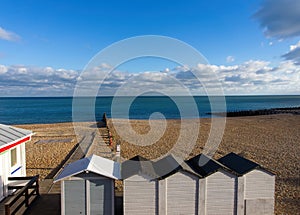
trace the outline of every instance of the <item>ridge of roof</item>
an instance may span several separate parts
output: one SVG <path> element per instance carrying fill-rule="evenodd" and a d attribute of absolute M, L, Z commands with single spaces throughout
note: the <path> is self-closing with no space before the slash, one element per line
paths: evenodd
<path fill-rule="evenodd" d="M 119 163 L 113 161 L 96 155 L 91 155 L 91 156 L 83 158 L 67 165 L 54 180 L 54 183 L 65 179 L 66 178 L 77 175 L 85 171 L 87 171 L 110 178 L 115 179 L 120 179 L 120 172 Z"/>

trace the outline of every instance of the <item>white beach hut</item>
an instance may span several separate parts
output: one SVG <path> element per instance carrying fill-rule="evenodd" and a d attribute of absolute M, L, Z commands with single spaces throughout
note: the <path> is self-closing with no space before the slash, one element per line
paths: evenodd
<path fill-rule="evenodd" d="M 154 172 L 152 166 L 153 166 L 152 162 L 140 156 L 136 156 L 120 164 L 121 168 L 123 183 L 123 203 L 124 215 L 132 215 L 153 214 L 157 214 L 158 204 L 158 199 L 157 188 L 158 184 L 157 180 L 152 180 Z"/>
<path fill-rule="evenodd" d="M 203 177 L 199 181 L 200 186 L 199 191 L 199 214 L 204 215 L 208 215 L 212 214 L 217 215 L 236 214 L 236 187 L 237 175 L 229 170 L 224 166 L 216 161 L 208 157 L 203 154 L 201 154 L 194 157 L 187 161 L 188 165 L 196 172 Z"/>
<path fill-rule="evenodd" d="M 201 189 L 199 186 L 199 174 L 191 168 L 183 161 L 171 155 L 170 155 L 154 163 L 154 168 L 159 180 L 158 183 L 159 205 L 159 214 L 165 215 L 182 214 L 199 214 L 199 190 Z"/>
<path fill-rule="evenodd" d="M 17 176 L 26 176 L 26 162 L 25 143 L 31 140 L 31 136 L 33 135 L 32 131 L 27 130 L 6 125 L 0 124 L 0 202 L 4 198 L 9 194 L 8 189 L 8 177 Z"/>
<path fill-rule="evenodd" d="M 271 172 L 262 167 L 258 164 L 242 157 L 234 153 L 230 153 L 220 159 L 219 158 L 219 162 L 231 169 L 240 175 L 238 179 L 237 211 L 237 215 L 258 215 L 262 214 L 265 215 L 269 215 L 274 214 L 274 209 L 275 175 Z"/>
<path fill-rule="evenodd" d="M 61 214 L 106 214 L 114 214 L 114 180 L 120 178 L 120 164 L 93 154 L 92 156 L 84 158 L 67 165 L 57 177 L 54 182 L 61 181 Z"/>

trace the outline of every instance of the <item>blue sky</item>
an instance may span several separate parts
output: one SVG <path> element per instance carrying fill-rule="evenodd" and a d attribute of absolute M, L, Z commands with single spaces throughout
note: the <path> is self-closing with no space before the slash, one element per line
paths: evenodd
<path fill-rule="evenodd" d="M 37 0 L 19 1 L 1 0 L 0 31 L 0 85 L 3 96 L 23 96 L 72 95 L 72 90 L 80 72 L 94 55 L 104 48 L 113 43 L 126 38 L 141 35 L 163 35 L 178 39 L 189 44 L 202 53 L 220 76 L 226 94 L 299 94 L 300 88 L 295 80 L 299 80 L 300 48 L 300 4 L 298 0 L 247 0 L 175 1 L 138 0 L 120 1 L 43 1 Z M 150 70 L 159 72 L 168 68 L 174 73 L 178 70 L 172 62 L 150 60 L 149 62 L 139 61 L 128 63 L 118 68 L 118 72 L 126 73 L 123 81 L 134 73 L 142 73 Z M 16 94 L 15 88 L 21 89 L 22 93 Z M 22 80 L 29 82 L 28 87 Z M 185 68 L 181 71 L 188 72 Z"/>

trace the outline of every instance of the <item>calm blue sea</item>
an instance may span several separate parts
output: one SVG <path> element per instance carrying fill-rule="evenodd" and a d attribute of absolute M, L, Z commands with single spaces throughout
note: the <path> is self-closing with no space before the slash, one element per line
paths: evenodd
<path fill-rule="evenodd" d="M 30 98 L 4 98 L 0 98 L 0 123 L 5 124 L 20 124 L 43 123 L 72 122 L 72 97 L 60 97 L 38 98 L 34 97 Z M 131 104 L 129 114 L 121 110 L 131 98 L 129 97 L 125 97 L 119 98 L 114 115 L 114 117 L 136 119 L 148 119 L 151 114 L 155 112 L 159 112 L 163 114 L 166 119 L 177 119 L 181 117 L 178 107 L 173 100 L 167 97 L 155 96 L 149 96 L 145 97 L 137 97 Z M 294 95 L 296 96 L 226 96 L 227 111 L 250 110 L 300 106 L 300 96 Z M 198 112 L 196 113 L 192 111 L 183 117 L 188 118 L 193 118 L 198 116 L 203 117 L 210 117 L 207 113 L 211 112 L 209 100 L 206 96 L 198 96 L 194 98 L 197 105 Z M 100 120 L 104 112 L 107 113 L 108 117 L 111 117 L 112 97 L 98 97 L 96 100 L 95 111 L 96 119 Z M 80 120 L 85 120 L 87 121 L 92 119 L 87 107 L 91 102 L 91 98 L 81 98 L 82 100 L 79 107 L 80 113 Z M 185 97 L 177 97 L 179 104 L 189 108 L 190 100 Z"/>

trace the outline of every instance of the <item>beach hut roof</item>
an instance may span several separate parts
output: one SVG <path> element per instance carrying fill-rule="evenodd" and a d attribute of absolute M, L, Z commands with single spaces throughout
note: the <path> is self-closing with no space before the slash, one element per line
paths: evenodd
<path fill-rule="evenodd" d="M 258 164 L 232 152 L 217 160 L 221 163 L 227 167 L 234 171 L 240 175 L 243 175 L 253 170 L 253 169 L 257 169 L 260 168 L 266 170 L 266 169 L 262 167 Z M 271 172 L 267 170 L 267 171 L 271 173 Z"/>
<path fill-rule="evenodd" d="M 198 176 L 200 175 L 196 172 L 186 164 L 183 160 L 178 158 L 171 154 L 155 162 L 152 161 L 140 156 L 136 156 L 122 163 L 121 166 L 122 178 L 125 179 L 137 174 L 142 174 L 148 176 L 152 179 L 156 179 L 160 180 L 165 178 L 179 171 L 179 170 L 183 170 L 191 173 Z"/>
<path fill-rule="evenodd" d="M 190 173 L 195 175 L 199 177 L 201 177 L 198 173 L 191 168 L 184 160 L 171 154 L 155 162 L 154 167 L 154 168 L 157 175 L 158 179 L 163 179 L 169 176 L 174 174 L 180 170 L 183 170 Z"/>
<path fill-rule="evenodd" d="M 187 163 L 191 168 L 203 177 L 206 177 L 220 170 L 224 170 L 231 173 L 235 174 L 237 173 L 233 172 L 225 166 L 217 161 L 203 154 L 200 154 L 188 160 Z"/>
<path fill-rule="evenodd" d="M 155 178 L 156 176 L 156 174 L 153 167 L 153 161 L 147 159 L 139 155 L 137 155 L 121 163 L 121 175 L 122 179 L 126 179 L 134 175 L 141 174 L 149 176 L 151 178 Z"/>
<path fill-rule="evenodd" d="M 92 156 L 81 159 L 67 165 L 62 171 L 55 179 L 54 182 L 57 182 L 65 179 L 69 177 L 74 176 L 87 171 L 90 172 L 110 178 L 115 179 L 120 179 L 120 167 L 119 163 L 113 161 L 96 155 L 92 155 Z"/>
<path fill-rule="evenodd" d="M 31 136 L 33 133 L 32 131 L 19 128 L 2 124 L 0 124 L 0 148 L 4 147 L 22 140 L 27 137 Z M 29 138 L 28 139 L 29 141 Z"/>

